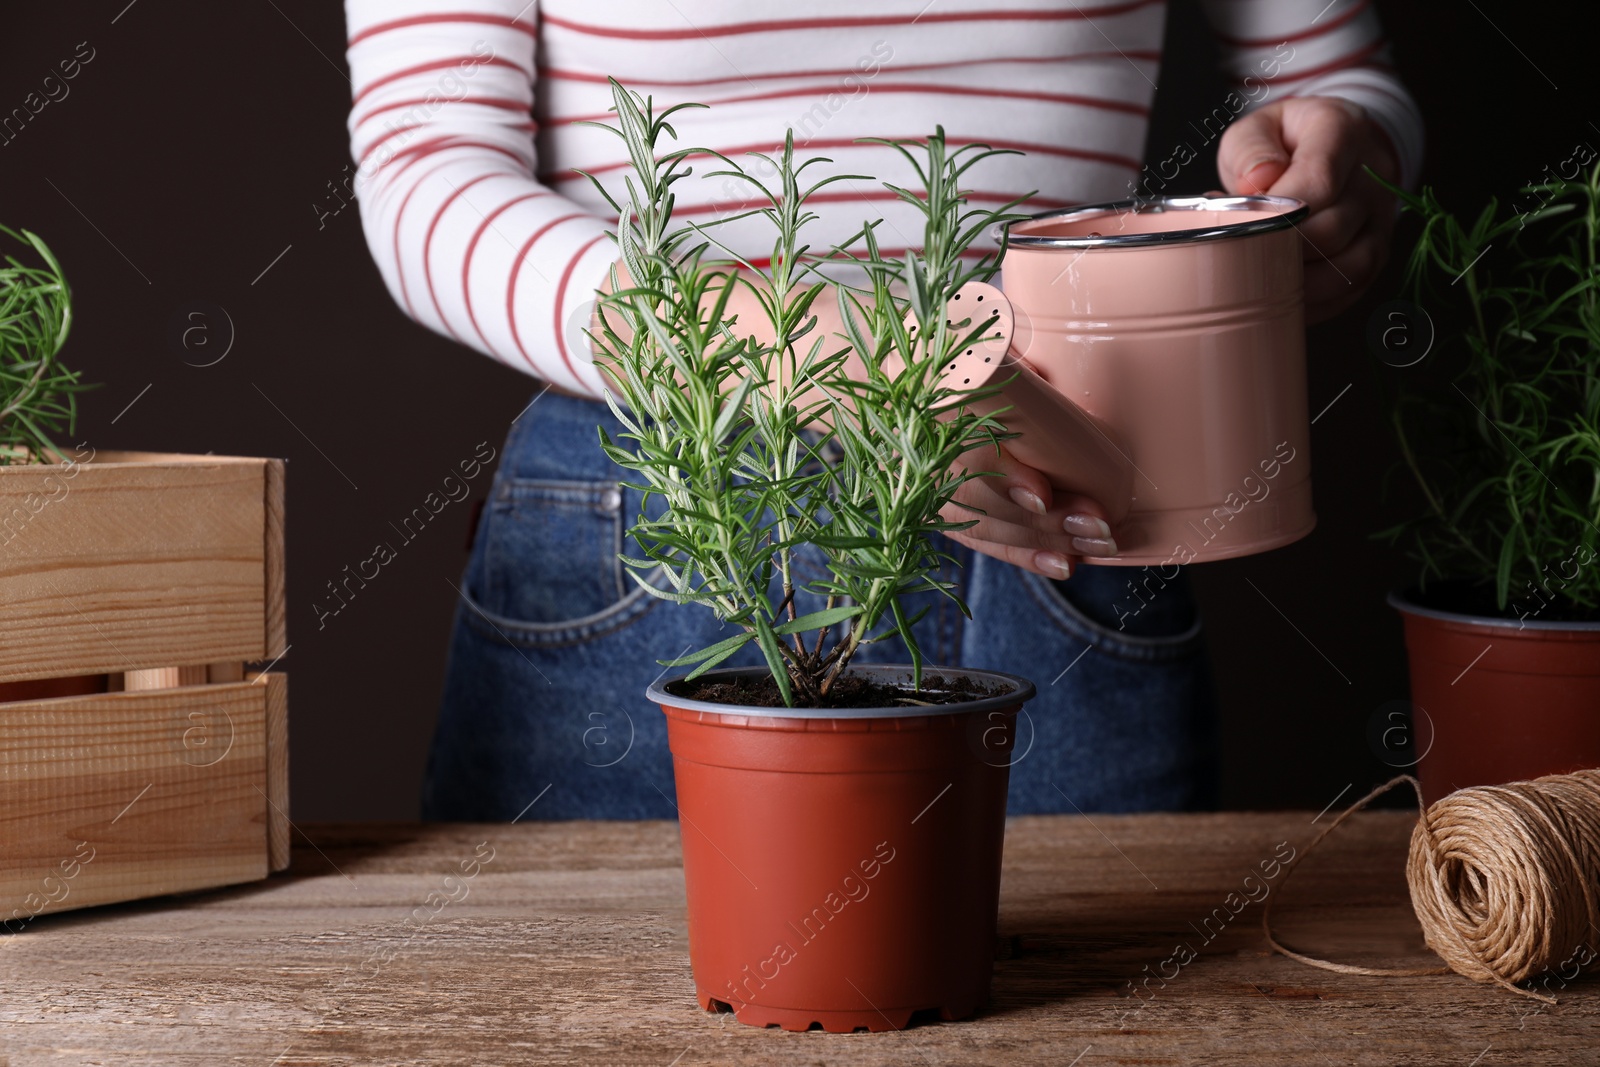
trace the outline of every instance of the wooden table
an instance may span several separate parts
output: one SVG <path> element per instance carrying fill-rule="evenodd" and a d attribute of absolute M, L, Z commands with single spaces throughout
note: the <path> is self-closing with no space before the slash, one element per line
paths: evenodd
<path fill-rule="evenodd" d="M 645 1064 L 668 1067 L 708 1064 L 1352 1064 L 1571 1064 L 1600 1062 L 1599 987 L 1584 978 L 1562 989 L 1555 1009 L 1456 977 L 1375 979 L 1320 972 L 1266 951 L 1246 877 L 1284 846 L 1303 849 L 1316 830 L 1310 813 L 1015 818 L 1008 829 L 993 1004 L 976 1019 L 869 1036 L 757 1030 L 696 1007 L 688 968 L 677 826 L 669 823 L 573 823 L 467 826 L 317 825 L 301 827 L 290 872 L 254 886 L 44 917 L 0 943 L 0 1067 L 95 1064 L 290 1067 L 341 1064 Z M 1412 815 L 1383 811 L 1354 818 L 1304 865 L 1279 897 L 1278 931 L 1289 945 L 1347 961 L 1383 964 L 1427 961 L 1400 875 Z M 1177 946 L 1195 949 L 1195 959 L 1174 963 Z M 466 878 L 461 861 L 487 858 Z"/>

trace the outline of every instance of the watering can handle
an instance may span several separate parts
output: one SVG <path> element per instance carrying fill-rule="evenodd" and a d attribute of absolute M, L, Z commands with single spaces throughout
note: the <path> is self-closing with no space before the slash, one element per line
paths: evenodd
<path fill-rule="evenodd" d="M 947 307 L 947 320 L 959 329 L 968 329 L 992 315 L 997 316 L 994 334 L 955 356 L 942 375 L 951 388 L 974 389 L 991 382 L 1002 386 L 997 394 L 967 404 L 968 409 L 980 414 L 995 414 L 1008 430 L 1021 435 L 1003 444 L 1019 461 L 1043 472 L 1055 489 L 1085 495 L 1103 506 L 1113 527 L 1128 514 L 1133 498 L 1135 468 L 1133 461 L 1111 428 L 1060 392 L 1012 349 L 1017 314 L 1001 290 L 983 282 L 968 282 L 953 297 Z"/>

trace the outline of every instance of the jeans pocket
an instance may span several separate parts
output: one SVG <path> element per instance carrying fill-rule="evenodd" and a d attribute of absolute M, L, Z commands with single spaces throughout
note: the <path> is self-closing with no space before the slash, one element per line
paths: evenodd
<path fill-rule="evenodd" d="M 546 644 L 567 644 L 598 636 L 646 611 L 655 601 L 627 576 L 618 557 L 625 533 L 624 488 L 616 480 L 562 480 L 507 477 L 498 479 L 483 517 L 485 528 L 477 546 L 480 554 L 469 593 L 469 618 L 507 641 Z"/>
<path fill-rule="evenodd" d="M 1059 583 L 1030 572 L 1020 571 L 1018 575 L 1028 595 L 1042 610 L 1047 618 L 1069 635 L 1087 643 L 1099 651 L 1123 660 L 1151 663 L 1171 662 L 1195 656 L 1203 650 L 1203 625 L 1198 610 L 1194 611 L 1187 584 L 1166 583 L 1157 595 L 1184 599 L 1188 611 L 1174 612 L 1174 616 L 1187 616 L 1180 625 L 1163 633 L 1135 633 L 1108 624 L 1073 602 L 1062 590 Z M 1141 613 L 1146 601 L 1130 592 L 1127 608 L 1111 607 L 1112 614 L 1124 617 Z"/>

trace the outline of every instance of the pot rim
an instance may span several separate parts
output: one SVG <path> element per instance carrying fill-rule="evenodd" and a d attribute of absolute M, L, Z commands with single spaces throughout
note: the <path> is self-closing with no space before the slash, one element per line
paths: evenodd
<path fill-rule="evenodd" d="M 965 668 L 924 666 L 924 677 L 930 674 L 963 677 L 977 681 L 1004 682 L 1015 687 L 1009 693 L 961 703 L 944 705 L 829 709 L 823 708 L 757 707 L 684 698 L 668 692 L 666 686 L 681 680 L 683 675 L 664 680 L 659 678 L 648 687 L 646 696 L 655 703 L 680 710 L 742 716 L 793 719 L 852 719 L 923 718 L 931 716 L 995 711 L 1022 705 L 1036 695 L 1036 686 L 1026 678 L 1002 672 Z M 910 664 L 863 664 L 849 670 L 851 674 L 910 676 L 913 669 Z M 769 674 L 767 666 L 715 669 L 702 674 L 700 679 L 710 679 Z"/>
<path fill-rule="evenodd" d="M 1032 249 L 1070 249 L 1144 247 L 1180 244 L 1249 236 L 1291 228 L 1309 213 L 1308 205 L 1298 199 L 1266 195 L 1135 198 L 1050 210 L 996 226 L 991 232 L 995 239 L 1012 247 Z M 1046 220 L 1067 220 L 1098 215 L 1163 213 L 1170 211 L 1243 211 L 1277 207 L 1280 211 L 1270 218 L 1198 228 L 1094 237 L 1063 237 L 1013 233 L 1011 227 Z"/>
<path fill-rule="evenodd" d="M 1469 624 L 1492 628 L 1522 630 L 1600 632 L 1600 621 L 1570 621 L 1532 620 L 1469 614 L 1422 606 L 1413 599 L 1415 587 L 1392 590 L 1385 599 L 1389 606 L 1402 613 L 1444 621 Z"/>

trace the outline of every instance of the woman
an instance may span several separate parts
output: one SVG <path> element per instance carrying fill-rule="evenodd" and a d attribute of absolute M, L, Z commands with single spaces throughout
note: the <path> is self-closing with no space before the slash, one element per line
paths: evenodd
<path fill-rule="evenodd" d="M 596 425 L 615 433 L 583 330 L 613 258 L 607 208 L 580 169 L 617 188 L 627 167 L 617 138 L 573 122 L 607 119 L 609 75 L 662 103 L 710 103 L 675 120 L 680 143 L 737 154 L 775 149 L 787 127 L 802 154 L 827 156 L 838 171 L 915 185 L 899 157 L 858 137 L 918 137 L 943 124 L 951 141 L 1020 149 L 973 171 L 973 202 L 994 205 L 1036 189 L 1025 210 L 1148 195 L 1180 177 L 1195 147 L 1220 134 L 1219 181 L 1229 192 L 1265 192 L 1304 199 L 1308 313 L 1323 318 L 1354 302 L 1386 257 L 1395 205 L 1360 167 L 1409 183 L 1418 169 L 1422 131 L 1414 104 L 1387 66 L 1387 48 L 1368 0 L 1211 0 L 1206 5 L 1237 86 L 1179 151 L 1141 169 L 1165 11 L 1161 0 L 1019 0 L 1003 10 L 976 0 L 815 0 L 773 9 L 734 1 L 347 0 L 354 99 L 350 123 L 364 225 L 374 257 L 398 303 L 419 322 L 541 379 L 528 408 L 514 421 L 462 586 L 444 700 L 425 785 L 424 815 L 444 819 L 671 817 L 672 776 L 662 717 L 641 696 L 663 661 L 719 638 L 711 612 L 664 603 L 631 586 L 615 557 L 641 501 L 597 447 Z M 1214 786 L 1214 712 L 1198 614 L 1183 579 L 1134 600 L 1127 570 L 1076 566 L 1086 556 L 1116 554 L 1115 536 L 1094 501 L 1054 497 L 1041 474 L 1003 456 L 1000 476 L 968 483 L 961 498 L 985 518 L 947 541 L 970 621 L 937 596 L 917 632 L 929 660 L 1024 673 L 1041 687 L 1019 727 L 1010 811 L 1179 809 L 1209 804 Z M 873 183 L 847 182 L 815 203 L 814 248 L 845 240 L 865 218 L 884 217 L 883 235 L 920 233 L 913 211 Z M 743 187 L 693 179 L 678 185 L 680 216 L 710 219 L 742 209 Z M 757 227 L 734 223 L 721 236 L 745 255 L 761 255 Z M 859 660 L 907 660 L 899 641 L 881 642 Z"/>

